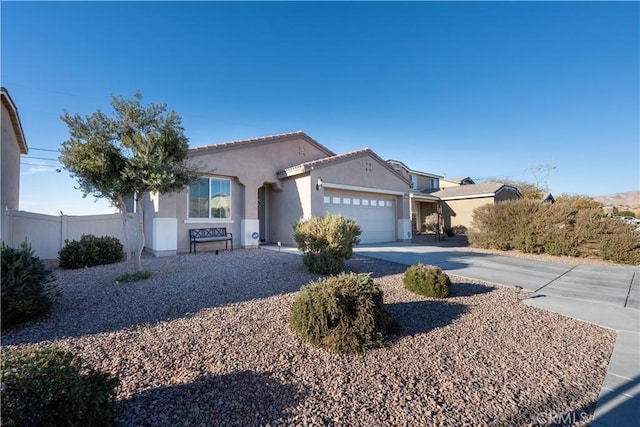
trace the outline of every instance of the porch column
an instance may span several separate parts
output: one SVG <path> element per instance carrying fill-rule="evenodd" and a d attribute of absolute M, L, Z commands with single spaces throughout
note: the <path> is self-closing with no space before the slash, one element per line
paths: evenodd
<path fill-rule="evenodd" d="M 240 242 L 242 248 L 259 248 L 260 237 L 259 228 L 260 230 L 258 211 L 258 190 L 263 184 L 263 182 L 251 181 L 245 183 L 245 195 L 244 216 L 241 220 L 240 226 L 241 230 Z"/>

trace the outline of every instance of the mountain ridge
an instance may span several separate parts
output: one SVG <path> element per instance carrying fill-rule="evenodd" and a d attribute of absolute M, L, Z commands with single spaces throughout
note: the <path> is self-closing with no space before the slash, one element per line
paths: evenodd
<path fill-rule="evenodd" d="M 618 193 L 614 193 L 607 195 L 594 196 L 593 199 L 601 203 L 605 206 L 613 206 L 636 207 L 640 207 L 640 190 L 633 190 L 631 191 Z"/>

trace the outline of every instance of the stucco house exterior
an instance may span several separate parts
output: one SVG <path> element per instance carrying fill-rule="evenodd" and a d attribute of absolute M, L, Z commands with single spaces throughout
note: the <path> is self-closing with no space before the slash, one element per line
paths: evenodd
<path fill-rule="evenodd" d="M 440 189 L 451 187 L 456 187 L 462 185 L 466 185 L 475 184 L 475 182 L 472 178 L 468 177 L 447 178 L 445 177 L 440 180 Z"/>
<path fill-rule="evenodd" d="M 425 217 L 437 211 L 440 199 L 432 194 L 440 189 L 443 176 L 415 170 L 411 169 L 405 164 L 398 160 L 388 159 L 387 161 L 395 170 L 406 178 L 412 182 L 412 188 L 410 194 L 410 213 L 412 228 L 412 232 L 415 233 L 422 231 L 422 224 Z"/>
<path fill-rule="evenodd" d="M 483 205 L 521 198 L 522 196 L 519 190 L 515 187 L 501 183 L 491 182 L 462 185 L 444 188 L 431 194 L 442 201 L 442 209 L 445 229 L 460 225 L 470 228 L 474 210 Z"/>
<path fill-rule="evenodd" d="M 298 219 L 323 215 L 327 212 L 338 213 L 357 219 L 363 231 L 361 243 L 386 242 L 411 239 L 410 205 L 411 181 L 399 173 L 389 164 L 368 148 L 342 154 L 335 153 L 303 132 L 297 132 L 198 147 L 189 150 L 190 162 L 201 171 L 201 176 L 191 184 L 187 190 L 173 195 L 153 194 L 145 203 L 145 228 L 147 237 L 146 248 L 156 255 L 166 255 L 189 251 L 188 229 L 192 228 L 225 227 L 232 233 L 234 246 L 254 248 L 263 243 L 293 244 L 293 226 Z"/>
<path fill-rule="evenodd" d="M 2 107 L 1 120 L 1 156 L 0 195 L 1 235 L 2 241 L 6 241 L 8 235 L 7 224 L 7 210 L 19 210 L 19 202 L 20 162 L 21 155 L 28 155 L 28 147 L 16 106 L 5 87 L 0 87 L 0 95 Z"/>

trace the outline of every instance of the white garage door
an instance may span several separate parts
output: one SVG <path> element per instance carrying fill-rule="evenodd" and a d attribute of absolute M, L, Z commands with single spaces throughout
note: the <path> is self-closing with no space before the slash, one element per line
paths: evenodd
<path fill-rule="evenodd" d="M 395 223 L 395 205 L 394 200 L 385 195 L 365 197 L 354 197 L 337 194 L 333 195 L 325 195 L 324 200 L 326 211 L 335 214 L 341 214 L 346 217 L 356 219 L 362 230 L 360 240 L 360 244 L 374 243 L 391 242 L 396 240 Z"/>

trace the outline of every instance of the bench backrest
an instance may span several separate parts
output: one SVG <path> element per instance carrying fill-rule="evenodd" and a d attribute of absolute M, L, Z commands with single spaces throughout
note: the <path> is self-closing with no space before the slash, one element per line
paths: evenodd
<path fill-rule="evenodd" d="M 216 228 L 209 228 L 193 229 L 189 229 L 190 238 L 216 237 L 226 237 L 226 227 L 220 227 Z"/>

